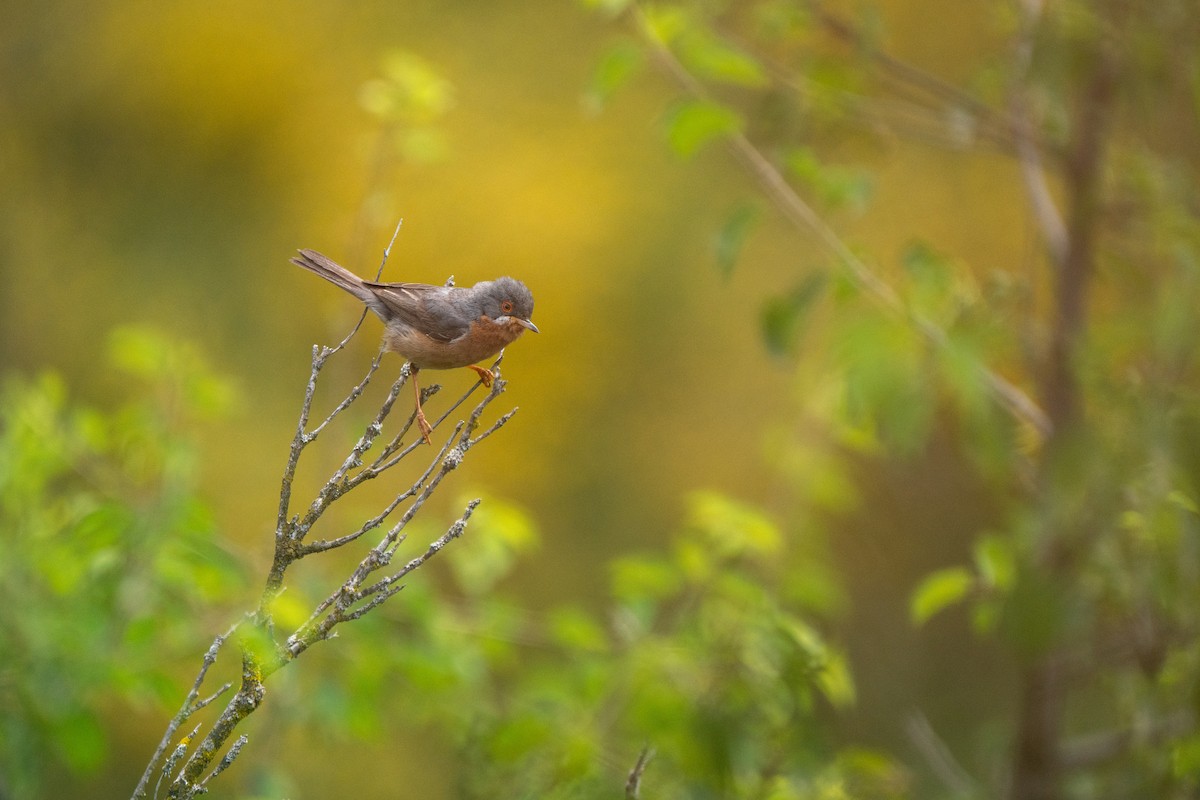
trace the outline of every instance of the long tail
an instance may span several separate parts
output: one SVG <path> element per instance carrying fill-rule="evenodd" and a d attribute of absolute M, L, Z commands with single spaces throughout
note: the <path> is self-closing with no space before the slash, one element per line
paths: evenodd
<path fill-rule="evenodd" d="M 358 276 L 318 252 L 307 249 L 301 249 L 298 256 L 291 259 L 292 263 L 316 274 L 355 296 L 374 310 L 381 302 Z"/>

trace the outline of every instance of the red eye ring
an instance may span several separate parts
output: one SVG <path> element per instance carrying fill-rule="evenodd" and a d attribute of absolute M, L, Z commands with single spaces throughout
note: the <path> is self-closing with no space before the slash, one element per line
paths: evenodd
<path fill-rule="evenodd" d="M 505 314 L 509 314 L 513 311 L 514 307 L 513 302 L 509 300 L 503 300 L 500 307 L 502 312 Z"/>

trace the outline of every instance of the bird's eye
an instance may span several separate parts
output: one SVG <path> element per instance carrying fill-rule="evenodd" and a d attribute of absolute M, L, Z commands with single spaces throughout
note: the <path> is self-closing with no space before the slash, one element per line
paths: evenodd
<path fill-rule="evenodd" d="M 505 314 L 509 314 L 513 311 L 514 307 L 513 302 L 509 300 L 503 300 L 500 307 L 502 312 Z"/>

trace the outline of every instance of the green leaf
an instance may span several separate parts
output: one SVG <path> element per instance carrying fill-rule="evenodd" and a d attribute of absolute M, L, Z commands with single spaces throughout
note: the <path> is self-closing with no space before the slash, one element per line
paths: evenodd
<path fill-rule="evenodd" d="M 166 363 L 169 359 L 169 346 L 165 338 L 154 329 L 133 325 L 126 325 L 114 329 L 109 336 L 108 353 L 110 363 L 130 375 L 143 378 L 153 377 L 163 371 Z"/>
<path fill-rule="evenodd" d="M 606 105 L 619 89 L 625 86 L 643 67 L 645 60 L 643 49 L 627 39 L 617 42 L 605 52 L 594 70 L 586 96 L 589 107 L 598 111 Z"/>
<path fill-rule="evenodd" d="M 583 0 L 584 6 L 602 11 L 615 16 L 621 13 L 631 4 L 632 0 Z"/>
<path fill-rule="evenodd" d="M 680 7 L 668 5 L 649 5 L 643 8 L 643 17 L 647 34 L 654 40 L 663 45 L 669 45 L 690 25 L 687 16 Z"/>
<path fill-rule="evenodd" d="M 480 595 L 487 592 L 514 567 L 519 556 L 535 548 L 538 542 L 538 534 L 531 517 L 520 507 L 512 503 L 490 497 L 473 512 L 466 534 L 470 541 L 470 547 L 453 547 L 448 549 L 449 561 L 460 588 L 469 595 Z M 458 506 L 466 506 L 467 500 L 465 496 L 459 500 Z"/>
<path fill-rule="evenodd" d="M 1169 492 L 1167 499 L 1173 504 L 1194 515 L 1200 515 L 1200 508 L 1194 500 L 1181 490 L 1176 489 Z"/>
<path fill-rule="evenodd" d="M 858 317 L 849 317 L 843 322 L 834 345 L 836 355 L 846 363 L 845 408 L 849 424 L 881 435 L 888 444 L 901 452 L 915 452 L 926 440 L 932 428 L 936 406 L 933 387 L 926 375 L 928 346 L 903 320 L 885 318 L 878 314 Z"/>
<path fill-rule="evenodd" d="M 857 169 L 823 163 L 811 148 L 801 147 L 790 151 L 784 159 L 785 167 L 794 178 L 814 194 L 823 204 L 831 209 L 848 208 L 859 212 L 865 208 L 873 190 L 873 182 L 868 173 Z"/>
<path fill-rule="evenodd" d="M 696 491 L 688 497 L 688 529 L 701 534 L 705 544 L 718 554 L 733 556 L 745 554 L 767 557 L 773 556 L 781 550 L 783 542 L 782 535 L 777 525 L 757 508 L 737 501 L 713 491 Z"/>
<path fill-rule="evenodd" d="M 856 697 L 855 687 L 850 669 L 844 657 L 836 651 L 828 651 L 825 659 L 815 677 L 817 684 L 828 701 L 837 708 L 844 708 L 853 705 Z"/>
<path fill-rule="evenodd" d="M 610 564 L 612 592 L 618 599 L 626 602 L 663 599 L 675 594 L 679 589 L 681 582 L 680 575 L 668 565 L 660 561 L 636 557 L 617 558 Z"/>
<path fill-rule="evenodd" d="M 926 243 L 918 241 L 908 244 L 901 256 L 901 263 L 905 271 L 911 277 L 910 301 L 919 312 L 935 316 L 950 296 L 953 288 L 954 275 L 948 259 L 936 251 Z"/>
<path fill-rule="evenodd" d="M 681 157 L 690 157 L 705 145 L 714 139 L 724 137 L 739 131 L 742 127 L 741 117 L 729 108 L 710 101 L 686 101 L 678 106 L 669 113 L 667 120 L 667 138 L 672 149 Z"/>
<path fill-rule="evenodd" d="M 977 542 L 974 549 L 975 562 L 981 578 L 986 585 L 1002 590 L 1010 588 L 1015 581 L 1017 568 L 1011 540 L 1007 538 L 993 535 L 984 537 Z"/>
<path fill-rule="evenodd" d="M 722 277 L 728 279 L 733 271 L 748 235 L 761 219 L 762 213 L 760 206 L 753 203 L 744 203 L 736 208 L 718 232 L 715 242 L 715 254 L 717 265 Z"/>
<path fill-rule="evenodd" d="M 767 82 L 766 72 L 758 61 L 748 54 L 730 45 L 708 31 L 696 29 L 691 31 L 679 44 L 680 58 L 687 68 L 699 77 L 740 86 L 759 87 Z"/>
<path fill-rule="evenodd" d="M 952 605 L 961 601 L 973 587 L 975 580 L 970 571 L 963 567 L 954 567 L 937 571 L 927 576 L 921 583 L 913 594 L 910 607 L 910 614 L 915 623 L 919 625 L 924 624 L 934 615 Z"/>
<path fill-rule="evenodd" d="M 763 335 L 769 350 L 774 354 L 780 356 L 789 356 L 793 354 L 798 336 L 808 318 L 815 301 L 820 297 L 827 283 L 827 276 L 822 272 L 813 272 L 789 294 L 769 299 L 763 308 L 761 319 Z"/>
<path fill-rule="evenodd" d="M 446 80 L 424 59 L 405 51 L 396 51 L 387 55 L 381 66 L 381 76 L 363 83 L 359 91 L 359 103 L 363 109 L 387 123 L 415 126 L 426 126 L 441 118 L 454 104 L 453 86 Z"/>

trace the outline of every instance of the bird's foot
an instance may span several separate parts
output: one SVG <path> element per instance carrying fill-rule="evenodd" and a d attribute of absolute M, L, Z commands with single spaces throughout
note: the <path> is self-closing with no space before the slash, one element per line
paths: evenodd
<path fill-rule="evenodd" d="M 486 388 L 490 388 L 496 376 L 490 370 L 474 365 L 469 365 L 468 368 L 474 371 L 478 374 L 480 381 Z"/>
<path fill-rule="evenodd" d="M 430 435 L 433 429 L 420 408 L 417 408 L 416 421 L 422 438 L 426 444 L 431 445 L 432 443 Z"/>

